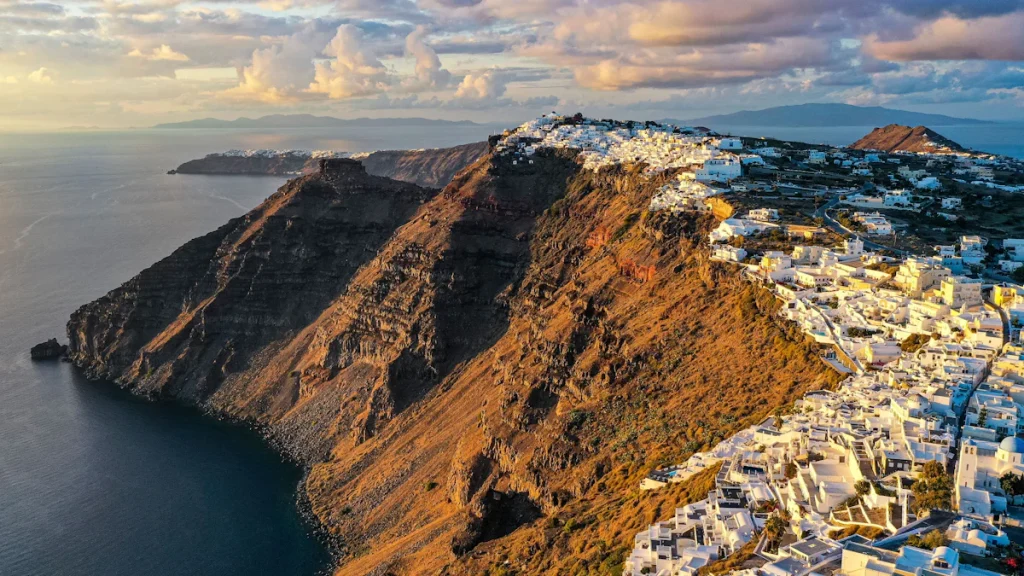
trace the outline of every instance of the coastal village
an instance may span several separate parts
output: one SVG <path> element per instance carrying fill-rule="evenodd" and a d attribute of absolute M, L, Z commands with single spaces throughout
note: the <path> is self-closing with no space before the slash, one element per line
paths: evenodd
<path fill-rule="evenodd" d="M 1015 573 L 1020 568 L 1024 490 L 1024 344 L 1020 338 L 1024 319 L 1024 235 L 992 237 L 988 214 L 1024 195 L 1024 164 L 1015 159 L 925 143 L 926 152 L 879 151 L 722 136 L 702 128 L 564 117 L 552 114 L 527 123 L 497 139 L 495 152 L 527 165 L 540 148 L 576 148 L 585 170 L 630 163 L 669 180 L 650 200 L 648 211 L 711 212 L 721 221 L 708 237 L 712 259 L 739 268 L 748 279 L 775 293 L 780 313 L 821 346 L 821 360 L 846 377 L 836 390 L 811 391 L 795 404 L 677 464 L 650 472 L 638 489 L 654 490 L 713 473 L 713 489 L 701 500 L 675 508 L 675 514 L 636 534 L 622 574 L 666 576 L 734 572 L 750 576 L 802 576 L 810 574 L 949 576 Z M 938 233 L 942 243 L 921 244 Z"/>

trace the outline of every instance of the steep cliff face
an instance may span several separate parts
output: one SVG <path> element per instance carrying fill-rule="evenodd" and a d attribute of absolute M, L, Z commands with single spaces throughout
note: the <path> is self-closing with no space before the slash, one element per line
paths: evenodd
<path fill-rule="evenodd" d="M 361 159 L 369 173 L 414 183 L 426 187 L 441 188 L 448 184 L 457 173 L 483 156 L 487 151 L 488 146 L 486 142 L 478 142 L 448 148 L 419 150 L 395 150 L 374 152 Z"/>
<path fill-rule="evenodd" d="M 544 151 L 529 165 L 489 154 L 461 173 L 440 194 L 368 176 L 350 163 L 290 182 L 251 214 L 185 246 L 112 293 L 76 312 L 69 323 L 72 359 L 89 372 L 144 392 L 178 397 L 263 426 L 275 441 L 311 466 L 304 488 L 318 522 L 346 543 L 337 573 L 477 573 L 504 562 L 527 573 L 621 569 L 621 549 L 643 523 L 670 509 L 677 490 L 635 499 L 635 483 L 654 465 L 679 460 L 813 388 L 832 386 L 836 380 L 796 329 L 777 320 L 774 300 L 727 267 L 709 262 L 700 241 L 714 223 L 710 216 L 651 214 L 644 208 L 665 178 L 649 178 L 633 167 L 582 173 L 571 153 Z"/>
<path fill-rule="evenodd" d="M 68 326 L 72 359 L 94 376 L 114 379 L 145 394 L 177 397 L 201 403 L 218 390 L 229 374 L 250 370 L 258 354 L 310 324 L 341 292 L 350 278 L 433 193 L 415 186 L 367 175 L 358 161 L 329 160 L 323 173 L 291 181 L 245 217 L 235 219 L 208 235 L 193 240 L 108 295 L 74 312 Z"/>

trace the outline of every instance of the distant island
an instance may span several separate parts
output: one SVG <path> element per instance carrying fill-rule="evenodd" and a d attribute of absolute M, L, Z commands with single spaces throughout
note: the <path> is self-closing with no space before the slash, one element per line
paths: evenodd
<path fill-rule="evenodd" d="M 804 127 L 863 126 L 883 126 L 893 124 L 916 126 L 923 125 L 940 126 L 976 124 L 989 124 L 990 122 L 974 119 L 952 117 L 943 115 L 922 113 L 877 107 L 863 107 L 844 104 L 826 103 L 822 104 L 806 104 L 776 107 L 759 110 L 747 110 L 729 114 L 682 120 L 665 120 L 678 125 L 721 127 L 728 126 Z"/>
<path fill-rule="evenodd" d="M 212 118 L 206 118 L 174 123 L 157 124 L 152 128 L 159 129 L 240 129 L 293 128 L 353 127 L 430 126 L 473 126 L 478 124 L 471 121 L 452 121 L 422 118 L 367 118 L 345 119 L 327 116 L 318 116 L 307 114 L 277 114 L 254 118 L 241 117 L 234 120 L 227 120 Z"/>
<path fill-rule="evenodd" d="M 966 152 L 965 148 L 957 143 L 924 126 L 911 127 L 896 124 L 892 124 L 881 128 L 875 128 L 872 132 L 851 145 L 850 148 L 860 150 L 876 150 L 888 152 L 935 153 L 945 153 Z"/>
<path fill-rule="evenodd" d="M 351 157 L 360 161 L 368 174 L 412 183 L 429 188 L 442 188 L 460 171 L 487 153 L 487 142 L 477 142 L 446 148 L 415 150 L 390 150 L 356 154 Z M 322 159 L 348 157 L 347 153 L 334 151 L 276 150 L 231 150 L 221 153 L 209 154 L 202 158 L 188 161 L 169 171 L 169 174 L 247 175 L 291 176 L 311 174 L 319 171 Z"/>

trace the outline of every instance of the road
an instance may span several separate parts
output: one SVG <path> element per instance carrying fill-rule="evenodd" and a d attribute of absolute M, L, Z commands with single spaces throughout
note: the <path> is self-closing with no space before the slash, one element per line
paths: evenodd
<path fill-rule="evenodd" d="M 877 251 L 883 250 L 893 252 L 903 256 L 910 254 L 909 251 L 898 249 L 875 242 L 867 239 L 861 234 L 853 231 L 846 228 L 832 217 L 828 211 L 835 207 L 840 203 L 840 199 L 833 199 L 816 210 L 813 214 L 815 218 L 822 218 L 828 228 L 841 235 L 849 234 L 854 236 L 858 236 L 863 242 L 866 249 Z"/>

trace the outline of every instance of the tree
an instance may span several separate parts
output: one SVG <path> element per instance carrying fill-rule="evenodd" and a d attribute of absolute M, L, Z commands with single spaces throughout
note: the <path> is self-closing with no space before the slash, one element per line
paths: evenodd
<path fill-rule="evenodd" d="M 1012 276 L 1015 282 L 1022 284 L 1024 284 L 1024 266 L 1014 271 Z"/>
<path fill-rule="evenodd" d="M 915 514 L 919 515 L 931 509 L 952 510 L 953 480 L 940 463 L 933 461 L 925 462 L 921 473 L 912 487 Z"/>
<path fill-rule="evenodd" d="M 1006 496 L 1010 497 L 1011 501 L 1017 496 L 1024 495 L 1024 475 L 1018 475 L 1009 471 L 1000 476 L 1000 485 Z"/>
<path fill-rule="evenodd" d="M 773 415 L 775 427 L 780 430 L 783 422 L 783 407 L 779 406 L 775 408 Z"/>
<path fill-rule="evenodd" d="M 854 486 L 857 495 L 861 496 L 865 496 L 871 492 L 871 486 L 869 482 L 865 479 L 861 479 L 856 482 Z"/>
<path fill-rule="evenodd" d="M 931 336 L 926 334 L 912 334 L 900 343 L 902 351 L 910 353 L 916 352 L 931 340 Z"/>
<path fill-rule="evenodd" d="M 979 413 L 977 427 L 984 427 L 987 421 L 987 417 L 988 413 L 986 405 L 982 407 Z"/>
<path fill-rule="evenodd" d="M 777 543 L 785 532 L 789 525 L 778 514 L 773 514 L 766 520 L 764 530 L 770 542 Z"/>
<path fill-rule="evenodd" d="M 922 536 L 916 534 L 907 539 L 907 544 L 915 547 L 933 550 L 939 547 L 948 545 L 949 542 L 944 533 L 936 529 L 934 529 Z"/>
<path fill-rule="evenodd" d="M 788 479 L 792 479 L 796 477 L 798 473 L 798 468 L 795 462 L 790 461 L 786 463 L 785 472 L 785 477 Z"/>

